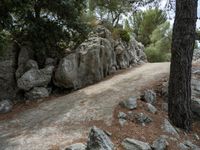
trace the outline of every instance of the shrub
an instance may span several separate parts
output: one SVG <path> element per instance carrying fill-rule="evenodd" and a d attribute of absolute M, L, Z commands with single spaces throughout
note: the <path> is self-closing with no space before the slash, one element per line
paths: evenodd
<path fill-rule="evenodd" d="M 11 40 L 11 36 L 9 32 L 4 30 L 0 32 L 0 56 L 3 56 L 4 55 L 9 44 Z"/>
<path fill-rule="evenodd" d="M 119 28 L 114 28 L 112 34 L 112 35 L 115 40 L 120 38 L 123 40 L 121 41 L 128 42 L 130 41 L 130 36 L 127 30 L 126 30 Z"/>

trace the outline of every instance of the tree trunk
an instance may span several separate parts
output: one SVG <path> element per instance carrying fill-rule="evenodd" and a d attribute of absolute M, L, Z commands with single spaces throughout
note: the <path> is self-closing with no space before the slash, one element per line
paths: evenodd
<path fill-rule="evenodd" d="M 173 29 L 172 46 L 171 53 L 172 51 L 169 85 L 169 118 L 174 125 L 187 131 L 191 130 L 192 121 L 191 104 L 191 73 L 193 53 L 194 48 L 195 44 L 195 36 L 197 16 L 197 0 L 176 0 L 176 13 L 174 25 Z"/>

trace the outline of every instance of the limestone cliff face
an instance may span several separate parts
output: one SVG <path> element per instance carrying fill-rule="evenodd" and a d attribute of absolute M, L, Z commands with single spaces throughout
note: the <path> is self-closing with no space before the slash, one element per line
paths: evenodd
<path fill-rule="evenodd" d="M 55 72 L 55 77 L 54 83 L 58 86 L 68 88 L 75 88 L 75 89 L 83 87 L 92 84 L 101 80 L 114 72 L 118 69 L 122 69 L 129 68 L 130 66 L 139 64 L 147 61 L 143 45 L 139 43 L 133 38 L 131 39 L 129 43 L 122 42 L 120 39 L 116 41 L 112 38 L 111 32 L 103 26 L 98 26 L 89 36 L 89 38 L 84 42 L 76 49 L 75 53 L 69 55 L 63 58 L 60 62 Z"/>

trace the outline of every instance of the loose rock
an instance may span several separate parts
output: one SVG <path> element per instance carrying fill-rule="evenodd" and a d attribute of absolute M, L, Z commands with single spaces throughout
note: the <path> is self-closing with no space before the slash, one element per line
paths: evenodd
<path fill-rule="evenodd" d="M 13 103 L 9 100 L 4 100 L 0 101 L 0 113 L 6 113 L 10 112 L 13 107 Z"/>
<path fill-rule="evenodd" d="M 146 124 L 152 122 L 152 119 L 150 117 L 143 113 L 138 113 L 140 114 L 136 114 L 135 117 L 137 123 Z"/>
<path fill-rule="evenodd" d="M 150 90 L 146 90 L 144 93 L 144 99 L 147 103 L 154 104 L 156 101 L 156 93 L 154 91 Z"/>
<path fill-rule="evenodd" d="M 114 150 L 114 145 L 108 136 L 100 129 L 94 126 L 95 127 L 92 127 L 89 134 L 89 138 L 87 143 L 87 147 L 86 150 Z"/>
<path fill-rule="evenodd" d="M 149 144 L 144 142 L 133 139 L 127 138 L 122 142 L 122 145 L 124 149 L 125 150 L 151 150 L 151 148 Z"/>
<path fill-rule="evenodd" d="M 126 100 L 121 102 L 120 103 L 121 106 L 126 108 L 132 110 L 136 108 L 137 108 L 137 98 L 135 97 L 131 97 Z"/>
<path fill-rule="evenodd" d="M 153 142 L 152 148 L 155 150 L 166 150 L 168 145 L 168 143 L 166 139 L 161 137 L 157 139 Z"/>
<path fill-rule="evenodd" d="M 179 137 L 178 132 L 176 130 L 166 118 L 164 121 L 164 123 L 163 128 L 165 132 L 169 133 L 178 137 Z"/>
<path fill-rule="evenodd" d="M 179 144 L 178 147 L 182 150 L 200 150 L 200 148 L 196 145 L 194 144 L 190 141 L 184 141 L 184 142 Z"/>
<path fill-rule="evenodd" d="M 85 145 L 81 143 L 77 143 L 75 144 L 74 144 L 65 149 L 66 150 L 85 150 L 86 149 L 86 145 Z"/>
<path fill-rule="evenodd" d="M 155 108 L 152 104 L 148 103 L 147 102 L 147 107 L 148 111 L 154 114 L 157 112 L 156 106 Z"/>

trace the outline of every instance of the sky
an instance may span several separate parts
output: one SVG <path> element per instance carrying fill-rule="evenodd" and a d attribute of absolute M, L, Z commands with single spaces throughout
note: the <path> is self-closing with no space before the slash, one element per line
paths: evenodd
<path fill-rule="evenodd" d="M 198 17 L 199 19 L 197 21 L 197 28 L 200 28 L 200 1 L 198 1 Z M 167 0 L 162 0 L 161 3 L 161 8 L 164 8 L 167 2 Z M 170 20 L 171 24 L 173 24 L 173 20 Z"/>

